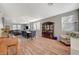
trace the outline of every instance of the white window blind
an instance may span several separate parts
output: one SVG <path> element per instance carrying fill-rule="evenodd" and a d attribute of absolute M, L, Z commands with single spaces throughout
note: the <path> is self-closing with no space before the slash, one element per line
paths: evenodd
<path fill-rule="evenodd" d="M 62 31 L 65 32 L 71 32 L 75 31 L 75 20 L 74 22 L 75 18 L 74 20 L 74 15 L 69 15 L 71 16 L 62 17 Z"/>

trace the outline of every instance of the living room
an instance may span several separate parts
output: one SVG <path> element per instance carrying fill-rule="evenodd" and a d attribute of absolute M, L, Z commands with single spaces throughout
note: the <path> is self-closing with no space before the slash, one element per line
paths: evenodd
<path fill-rule="evenodd" d="M 0 43 L 1 45 L 0 50 L 0 54 L 3 55 L 21 55 L 19 54 L 24 55 L 66 55 L 75 54 L 79 54 L 77 50 L 78 50 L 78 46 L 76 48 L 75 44 L 77 45 L 79 45 L 75 43 L 78 41 L 74 42 L 73 39 L 79 38 L 79 17 L 78 19 L 79 13 L 79 4 L 77 3 L 21 3 L 23 4 L 19 3 L 1 3 L 0 6 L 1 14 L 0 12 L 1 17 L 0 24 L 1 27 L 0 28 L 1 29 L 0 32 L 1 41 L 0 42 L 4 42 L 2 43 Z M 7 43 L 8 41 L 8 47 L 7 45 L 6 41 Z M 6 48 L 9 47 L 8 49 Z M 7 42 L 6 40 L 7 38 Z M 76 38 L 73 38 L 74 37 Z M 14 40 L 11 40 L 12 39 Z"/>

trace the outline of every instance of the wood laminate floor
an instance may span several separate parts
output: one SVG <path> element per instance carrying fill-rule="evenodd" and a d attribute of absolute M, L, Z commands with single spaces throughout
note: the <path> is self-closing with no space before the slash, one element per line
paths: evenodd
<path fill-rule="evenodd" d="M 20 46 L 21 52 L 20 50 L 21 54 L 28 55 L 69 55 L 70 53 L 70 46 L 67 46 L 63 44 L 56 40 L 46 39 L 48 38 L 39 37 L 41 38 L 32 39 L 34 40 L 28 39 L 23 39 L 19 38 Z"/>
<path fill-rule="evenodd" d="M 51 39 L 43 38 L 43 37 L 37 38 L 32 40 L 31 39 L 26 39 L 21 37 L 17 37 L 17 39 L 16 40 L 18 40 L 18 47 L 17 48 L 19 49 L 17 50 L 18 53 L 17 53 L 18 55 L 67 55 L 70 54 L 70 47 L 69 46 L 66 46 L 58 41 L 55 40 L 51 40 Z M 4 52 L 4 54 L 6 54 L 5 52 L 7 51 L 6 46 L 5 44 L 6 42 L 3 42 L 3 41 L 1 42 L 2 43 L 2 46 L 0 50 L 1 50 L 0 53 L 3 53 Z M 12 54 L 12 52 L 15 53 L 11 50 L 9 51 L 9 54 Z M 14 40 L 13 38 L 9 38 L 9 39 Z M 5 47 L 5 49 L 2 49 L 3 47 Z M 6 38 L 4 40 L 6 40 Z M 8 37 L 7 40 L 8 40 Z M 10 44 L 8 43 L 8 44 Z M 2 51 L 4 51 L 2 52 Z M 1 46 L 1 45 L 0 45 Z M 13 49 L 13 48 L 12 49 Z M 1 49 L 2 49 L 2 50 Z"/>

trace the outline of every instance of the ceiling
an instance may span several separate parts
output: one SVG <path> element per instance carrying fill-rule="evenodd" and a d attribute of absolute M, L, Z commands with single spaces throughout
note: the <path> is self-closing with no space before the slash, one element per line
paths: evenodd
<path fill-rule="evenodd" d="M 48 5 L 48 3 L 1 3 L 0 5 L 3 10 L 2 12 L 3 12 L 7 15 L 9 19 L 6 20 L 10 20 L 14 23 L 26 23 L 38 20 L 49 17 L 57 15 L 63 13 L 71 11 L 79 8 L 79 4 L 75 3 L 53 3 L 53 5 Z"/>

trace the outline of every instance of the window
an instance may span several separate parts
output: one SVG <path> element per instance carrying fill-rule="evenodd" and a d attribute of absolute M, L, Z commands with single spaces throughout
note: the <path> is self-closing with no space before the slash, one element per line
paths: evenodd
<path fill-rule="evenodd" d="M 34 23 L 33 28 L 35 30 L 37 30 L 37 25 L 38 24 Z"/>
<path fill-rule="evenodd" d="M 3 24 L 1 18 L 0 21 L 0 29 L 3 28 Z"/>
<path fill-rule="evenodd" d="M 40 30 L 40 22 L 37 22 L 33 24 L 33 29 L 36 30 Z"/>
<path fill-rule="evenodd" d="M 18 30 L 20 30 L 21 29 L 21 25 L 17 25 Z"/>
<path fill-rule="evenodd" d="M 21 29 L 21 25 L 13 25 L 13 30 L 20 30 Z"/>
<path fill-rule="evenodd" d="M 37 30 L 40 30 L 40 22 L 37 22 Z"/>
<path fill-rule="evenodd" d="M 12 30 L 14 30 L 18 29 L 17 28 L 16 24 L 15 26 L 14 24 L 12 28 L 14 29 Z"/>
<path fill-rule="evenodd" d="M 62 31 L 65 32 L 71 32 L 75 31 L 75 25 L 74 18 L 73 20 L 74 15 L 69 15 L 71 16 L 62 17 Z"/>

